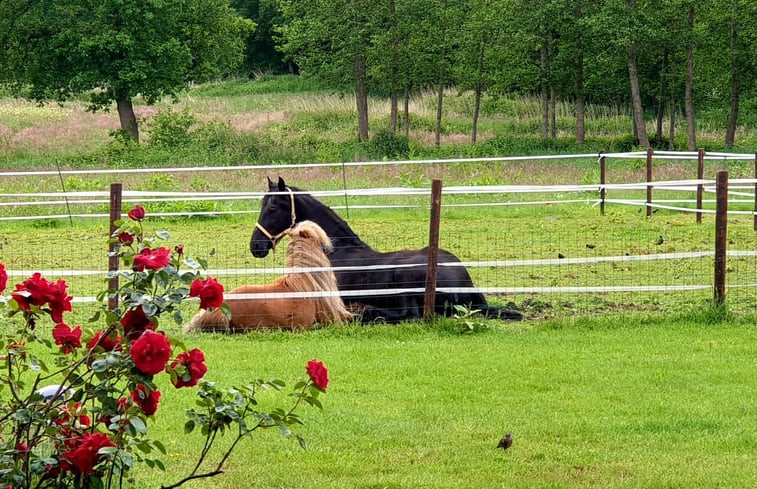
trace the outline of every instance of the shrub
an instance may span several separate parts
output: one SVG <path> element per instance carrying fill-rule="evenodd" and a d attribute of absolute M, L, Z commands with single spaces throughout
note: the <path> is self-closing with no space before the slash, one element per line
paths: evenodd
<path fill-rule="evenodd" d="M 165 316 L 181 323 L 180 304 L 190 297 L 198 297 L 201 308 L 222 308 L 227 315 L 229 310 L 223 303 L 223 286 L 211 277 L 201 278 L 200 270 L 208 268 L 205 259 L 189 257 L 181 244 L 171 249 L 158 244 L 169 237 L 163 230 L 148 238 L 143 233 L 144 209 L 140 205 L 128 212 L 129 220 L 116 223 L 118 227 L 109 241 L 124 270 L 107 274 L 107 278 L 120 278 L 120 287 L 102 292 L 98 299 L 118 298 L 118 304 L 105 305 L 90 321 L 101 325 L 92 330 L 66 324 L 64 315 L 74 308 L 64 280 L 48 281 L 39 273 L 16 285 L 8 297 L 0 295 L 0 307 L 8 310 L 8 316 L 23 319 L 14 333 L 3 332 L 0 345 L 6 353 L 0 361 L 4 374 L 0 404 L 0 486 L 14 488 L 110 488 L 133 482 L 138 462 L 164 470 L 164 463 L 152 453 L 167 454 L 163 443 L 149 437 L 148 425 L 160 410 L 160 402 L 165 393 L 159 391 L 154 377 L 166 373 L 175 389 L 199 386 L 197 406 L 187 411 L 186 434 L 198 429 L 206 439 L 191 474 L 164 488 L 174 488 L 195 479 L 217 475 L 240 440 L 259 429 L 274 428 L 289 436 L 291 426 L 302 423 L 295 411 L 303 402 L 321 408 L 318 396 L 328 385 L 328 372 L 321 362 L 309 361 L 305 370 L 310 379 L 295 384 L 290 408 L 261 412 L 254 397 L 262 389 L 281 391 L 286 385 L 278 380 L 248 382 L 244 387 L 223 390 L 202 379 L 207 371 L 204 354 L 163 333 L 160 328 Z M 206 469 L 216 440 L 227 431 L 236 437 L 210 469 Z M 8 273 L 0 262 L 0 294 L 7 288 Z M 37 327 L 48 316 L 55 325 L 49 337 L 49 329 Z"/>
<path fill-rule="evenodd" d="M 189 129 L 198 122 L 195 116 L 191 114 L 186 107 L 180 113 L 168 108 L 157 113 L 151 121 L 147 124 L 150 135 L 149 144 L 152 146 L 162 148 L 178 148 L 187 146 L 193 141 Z"/>
<path fill-rule="evenodd" d="M 381 129 L 375 133 L 373 137 L 367 144 L 368 154 L 371 159 L 404 159 L 408 157 L 410 149 L 408 139 L 401 135 L 394 133 L 387 129 Z"/>

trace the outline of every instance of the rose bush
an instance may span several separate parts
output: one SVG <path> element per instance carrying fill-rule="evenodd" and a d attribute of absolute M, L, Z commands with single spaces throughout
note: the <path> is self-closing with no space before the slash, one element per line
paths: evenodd
<path fill-rule="evenodd" d="M 102 326 L 90 329 L 63 319 L 73 306 L 65 280 L 50 282 L 37 272 L 4 295 L 9 275 L 0 262 L 0 308 L 7 309 L 7 318 L 0 321 L 0 349 L 6 350 L 0 362 L 3 373 L 0 382 L 0 488 L 87 488 L 118 487 L 133 480 L 137 463 L 164 469 L 163 463 L 152 454 L 166 453 L 163 443 L 148 436 L 148 423 L 158 412 L 163 393 L 157 388 L 156 376 L 167 373 L 174 388 L 199 387 L 197 406 L 187 411 L 186 433 L 199 428 L 205 440 L 193 472 L 167 488 L 177 487 L 188 481 L 218 475 L 239 441 L 260 429 L 277 427 L 282 434 L 291 434 L 290 426 L 302 423 L 295 411 L 303 402 L 321 408 L 318 396 L 328 386 L 328 372 L 322 363 L 312 359 L 305 368 L 309 380 L 295 384 L 291 408 L 260 412 L 254 395 L 262 389 L 281 391 L 285 385 L 279 380 L 253 381 L 241 388 L 219 389 L 215 383 L 203 380 L 208 370 L 204 353 L 199 348 L 187 349 L 179 339 L 169 337 L 160 327 L 165 315 L 179 324 L 183 321 L 180 306 L 189 297 L 199 297 L 200 307 L 229 309 L 223 303 L 223 287 L 214 277 L 202 277 L 201 269 L 207 270 L 206 260 L 186 257 L 182 244 L 171 249 L 155 245 L 158 239 L 168 239 L 168 232 L 158 232 L 154 238 L 144 236 L 145 209 L 138 206 L 128 212 L 129 220 L 120 221 L 109 242 L 125 269 L 108 273 L 107 279 L 119 278 L 120 286 L 100 293 L 98 299 L 118 298 L 117 306 L 104 306 L 89 320 Z M 215 440 L 235 426 L 236 437 L 208 470 Z M 48 317 L 53 321 L 51 331 L 36 327 L 41 319 Z M 28 345 L 39 345 L 50 352 L 43 354 Z M 20 322 L 14 332 L 9 325 Z M 304 439 L 296 437 L 304 448 Z"/>

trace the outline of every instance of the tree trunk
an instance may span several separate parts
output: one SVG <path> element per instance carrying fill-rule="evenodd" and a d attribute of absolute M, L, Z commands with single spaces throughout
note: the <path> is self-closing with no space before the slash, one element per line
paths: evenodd
<path fill-rule="evenodd" d="M 438 81 L 437 108 L 435 134 L 435 147 L 439 149 L 441 141 L 441 127 L 443 108 L 443 97 L 445 77 L 446 42 L 446 20 L 443 20 L 441 25 L 440 42 L 441 47 L 440 51 Z M 447 12 L 447 2 L 445 0 L 441 11 L 446 18 Z"/>
<path fill-rule="evenodd" d="M 663 125 L 664 107 L 664 101 L 660 99 L 658 102 L 656 112 L 656 120 L 655 125 L 656 129 L 655 134 L 655 141 L 658 142 L 662 140 Z"/>
<path fill-rule="evenodd" d="M 579 93 L 576 99 L 576 144 L 583 144 L 585 140 L 585 98 L 583 94 Z"/>
<path fill-rule="evenodd" d="M 358 118 L 358 130 L 359 141 L 367 141 L 369 138 L 368 123 L 368 114 L 367 91 L 365 78 L 366 74 L 365 58 L 361 55 L 355 56 L 355 88 L 356 106 Z"/>
<path fill-rule="evenodd" d="M 556 96 L 554 88 L 550 88 L 550 136 L 552 139 L 556 139 L 557 132 L 556 123 Z"/>
<path fill-rule="evenodd" d="M 549 94 L 547 84 L 547 47 L 545 43 L 540 47 L 540 66 L 541 72 L 540 76 L 541 92 L 540 99 L 541 97 L 541 114 L 542 118 L 541 131 L 543 139 L 547 139 L 549 135 Z"/>
<path fill-rule="evenodd" d="M 584 60 L 583 53 L 579 52 L 576 62 L 576 137 L 576 144 L 583 144 L 585 140 L 585 105 L 584 82 L 584 75 L 583 70 Z M 581 19 L 582 15 L 581 1 L 576 1 L 575 8 L 575 18 L 577 22 Z"/>
<path fill-rule="evenodd" d="M 740 65 L 738 55 L 738 36 L 739 32 L 738 13 L 738 0 L 734 0 L 732 6 L 731 39 L 731 89 L 730 112 L 728 116 L 725 139 L 725 149 L 729 150 L 732 149 L 734 143 L 736 127 L 738 119 L 739 104 L 740 74 Z"/>
<path fill-rule="evenodd" d="M 117 109 L 120 121 L 121 130 L 132 136 L 137 143 L 139 142 L 139 134 L 138 123 L 133 108 L 131 98 L 127 97 L 118 97 L 116 101 L 117 103 Z"/>
<path fill-rule="evenodd" d="M 655 139 L 657 143 L 662 142 L 663 132 L 663 122 L 666 102 L 667 90 L 667 83 L 669 66 L 668 65 L 668 59 L 669 53 L 667 48 L 664 48 L 663 59 L 659 79 L 660 79 L 659 90 L 657 99 L 656 122 L 656 126 Z"/>
<path fill-rule="evenodd" d="M 390 13 L 392 29 L 392 56 L 391 79 L 390 112 L 390 117 L 389 128 L 392 133 L 396 133 L 397 128 L 398 110 L 397 78 L 398 74 L 399 54 L 399 41 L 397 31 L 397 24 L 395 0 L 390 0 Z"/>
<path fill-rule="evenodd" d="M 635 135 L 639 145 L 645 148 L 649 147 L 649 142 L 645 127 L 643 107 L 641 101 L 635 44 L 631 41 L 628 46 L 628 61 L 629 77 L 631 88 L 631 94 L 633 114 L 636 133 Z"/>
<path fill-rule="evenodd" d="M 669 116 L 670 120 L 669 133 L 669 138 L 668 149 L 671 151 L 675 149 L 675 99 L 671 96 L 669 102 Z"/>
<path fill-rule="evenodd" d="M 693 50 L 694 23 L 695 19 L 695 7 L 693 2 L 689 5 L 688 30 L 689 39 L 687 43 L 687 62 L 685 88 L 685 113 L 687 125 L 688 151 L 693 151 L 697 150 L 696 141 L 696 123 L 693 102 L 693 81 L 694 73 Z"/>
<path fill-rule="evenodd" d="M 404 95 L 403 120 L 403 128 L 405 137 L 409 139 L 409 130 L 410 124 L 409 117 L 409 100 L 411 91 L 411 87 L 410 83 L 405 85 Z"/>
<path fill-rule="evenodd" d="M 482 76 L 483 78 L 483 66 L 486 41 L 485 36 L 481 41 L 480 45 L 477 68 L 477 80 L 475 88 L 475 96 L 472 129 L 471 142 L 475 143 L 477 139 L 477 128 L 480 111 L 480 108 L 483 85 Z"/>

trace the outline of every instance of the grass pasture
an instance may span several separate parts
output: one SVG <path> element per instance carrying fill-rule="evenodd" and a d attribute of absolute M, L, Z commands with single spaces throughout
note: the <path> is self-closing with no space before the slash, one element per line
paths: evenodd
<path fill-rule="evenodd" d="M 302 451 L 296 441 L 273 432 L 258 433 L 241 444 L 220 477 L 188 483 L 186 487 L 333 488 L 582 488 L 753 487 L 757 481 L 757 435 L 755 304 L 753 289 L 729 289 L 728 316 L 710 308 L 711 292 L 534 295 L 490 297 L 494 302 L 515 304 L 529 319 L 518 324 L 475 319 L 476 328 L 467 335 L 464 322 L 451 319 L 394 326 L 331 326 L 300 333 L 267 332 L 233 337 L 212 334 L 184 335 L 177 326 L 163 325 L 164 329 L 206 352 L 209 368 L 207 378 L 229 388 L 257 378 L 280 377 L 291 385 L 303 375 L 304 363 L 315 357 L 330 368 L 332 383 L 323 399 L 325 410 L 302 409 L 305 426 L 298 432 L 308 440 L 308 451 Z M 572 257 L 686 251 L 710 248 L 714 224 L 710 215 L 698 226 L 692 216 L 661 212 L 649 219 L 631 209 L 615 208 L 604 217 L 588 205 L 564 205 L 532 210 L 489 210 L 486 219 L 466 208 L 448 208 L 443 215 L 442 244 L 466 259 L 553 258 L 558 251 Z M 46 226 L 17 223 L 3 229 L 3 260 L 43 267 L 78 269 L 103 255 L 103 222 L 62 220 Z M 586 271 L 565 265 L 508 269 L 493 277 L 487 269 L 472 269 L 477 284 L 604 284 L 711 280 L 711 260 L 618 265 Z M 255 264 L 247 251 L 251 222 L 250 216 L 202 220 L 150 219 L 147 230 L 169 229 L 168 247 L 181 242 L 193 253 L 206 256 L 214 248 L 211 267 L 271 267 L 280 265 L 283 252 Z M 166 473 L 140 468 L 137 487 L 146 488 L 177 480 L 190 470 L 201 441 L 198 434 L 184 435 L 184 410 L 193 405 L 194 391 L 173 389 L 163 380 L 164 399 L 149 433 L 167 444 Z M 422 246 L 427 230 L 425 211 L 353 211 L 349 220 L 360 236 L 380 249 Z M 739 249 L 755 249 L 751 219 L 733 218 L 729 236 Z M 749 282 L 754 278 L 754 259 L 731 260 L 733 280 Z M 512 432 L 516 443 L 506 453 L 493 448 L 506 430 Z M 71 322 L 85 324 L 92 305 L 76 305 Z M 264 408 L 288 405 L 279 398 L 261 397 Z M 99 285 L 84 282 L 74 295 L 94 293 Z M 653 241 L 663 233 L 667 239 L 662 246 Z"/>
<path fill-rule="evenodd" d="M 303 409 L 306 425 L 299 431 L 310 444 L 303 452 L 295 441 L 271 432 L 259 433 L 239 447 L 223 475 L 207 481 L 191 483 L 187 487 L 334 488 L 574 488 L 581 487 L 632 488 L 709 487 L 748 488 L 757 484 L 755 337 L 754 325 L 737 322 L 710 326 L 694 321 L 653 321 L 621 314 L 599 319 L 498 324 L 480 335 L 458 335 L 443 324 L 369 327 L 348 326 L 296 334 L 257 334 L 232 338 L 216 336 L 191 337 L 186 340 L 203 349 L 210 359 L 207 378 L 240 385 L 248 379 L 275 375 L 292 382 L 301 375 L 305 362 L 313 357 L 323 360 L 330 369 L 331 384 L 323 400 L 325 410 Z M 167 389 L 153 434 L 169 444 L 169 475 L 146 471 L 138 487 L 152 487 L 176 477 L 189 467 L 189 456 L 199 450 L 199 435 L 182 435 L 182 409 L 191 403 L 191 393 Z M 506 453 L 493 448 L 506 430 L 512 432 L 516 442 Z"/>

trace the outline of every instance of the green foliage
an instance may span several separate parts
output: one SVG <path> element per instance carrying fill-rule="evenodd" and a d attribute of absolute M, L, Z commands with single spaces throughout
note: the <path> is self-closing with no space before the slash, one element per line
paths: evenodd
<path fill-rule="evenodd" d="M 375 132 L 372 138 L 366 143 L 368 154 L 371 159 L 407 159 L 410 150 L 408 138 L 392 132 L 387 129 L 382 129 Z"/>
<path fill-rule="evenodd" d="M 488 329 L 489 326 L 480 314 L 480 310 L 468 308 L 462 305 L 457 304 L 453 306 L 455 310 L 453 317 L 459 325 L 461 334 L 479 333 Z"/>
<path fill-rule="evenodd" d="M 193 141 L 189 129 L 198 122 L 196 117 L 186 108 L 178 112 L 174 111 L 170 108 L 159 111 L 152 119 L 149 123 L 150 139 L 150 145 L 159 148 L 168 149 L 186 147 Z"/>
<path fill-rule="evenodd" d="M 108 241 L 112 251 L 107 254 L 122 263 L 123 269 L 106 273 L 110 287 L 115 278 L 118 285 L 98 293 L 99 310 L 88 321 L 95 328 L 65 325 L 63 315 L 73 310 L 66 281 L 49 282 L 38 273 L 18 284 L 9 296 L 0 295 L 0 307 L 8 315 L 0 320 L 6 327 L 0 338 L 4 376 L 0 391 L 0 449 L 0 482 L 8 487 L 62 489 L 79 487 L 118 488 L 135 483 L 137 463 L 166 472 L 166 465 L 152 454 L 168 455 L 165 444 L 153 435 L 153 417 L 168 400 L 157 376 L 165 372 L 176 389 L 196 386 L 208 369 L 201 349 L 187 349 L 181 338 L 165 335 L 167 322 L 183 323 L 181 304 L 191 297 L 199 297 L 201 306 L 206 309 L 204 287 L 211 287 L 212 303 L 221 297 L 222 287 L 214 278 L 200 279 L 201 270 L 207 270 L 207 260 L 186 254 L 184 245 L 176 245 L 172 251 L 161 244 L 171 236 L 165 231 L 144 235 L 145 210 L 139 205 L 128 212 L 129 219 L 115 222 L 117 227 Z M 190 473 L 173 484 L 160 486 L 173 489 L 195 479 L 217 476 L 241 439 L 250 437 L 257 429 L 278 428 L 280 435 L 292 435 L 292 428 L 304 424 L 295 410 L 303 403 L 322 409 L 319 397 L 328 386 L 328 372 L 321 362 L 312 361 L 307 364 L 308 380 L 298 382 L 286 403 L 291 407 L 262 410 L 256 396 L 263 391 L 281 392 L 286 384 L 278 380 L 253 380 L 240 388 L 220 389 L 213 383 L 202 380 L 195 408 L 187 410 L 186 435 L 197 427 L 204 438 L 201 448 L 192 455 L 197 461 Z M 217 441 L 228 432 L 235 438 L 231 444 L 218 449 Z M 6 290 L 7 273 L 0 262 L 0 294 Z M 42 322 L 48 315 L 56 325 L 52 330 Z M 180 473 L 170 473 L 169 479 L 180 479 Z M 300 445 L 305 448 L 305 440 L 297 434 Z M 211 458 L 218 459 L 208 468 Z M 22 324 L 13 324 L 20 316 Z"/>
<path fill-rule="evenodd" d="M 244 37 L 254 29 L 253 23 L 238 16 L 226 2 L 211 0 L 189 0 L 182 2 L 145 2 L 141 0 L 111 0 L 100 2 L 95 9 L 76 0 L 58 0 L 42 4 L 33 3 L 25 7 L 18 7 L 10 30 L 0 40 L 0 57 L 5 60 L 0 80 L 27 87 L 31 98 L 39 101 L 68 99 L 86 93 L 92 110 L 107 108 L 116 101 L 121 117 L 133 117 L 130 100 L 139 95 L 148 103 L 153 103 L 164 96 L 175 96 L 186 88 L 188 81 L 204 81 L 230 73 L 242 60 L 242 44 Z M 137 135 L 137 128 L 124 125 L 123 129 Z"/>
<path fill-rule="evenodd" d="M 263 75 L 252 80 L 246 79 L 233 79 L 213 82 L 202 84 L 192 89 L 192 94 L 201 97 L 232 97 L 269 94 L 290 94 L 311 92 L 321 90 L 325 87 L 318 84 L 315 79 L 293 75 L 281 75 L 273 76 Z"/>

